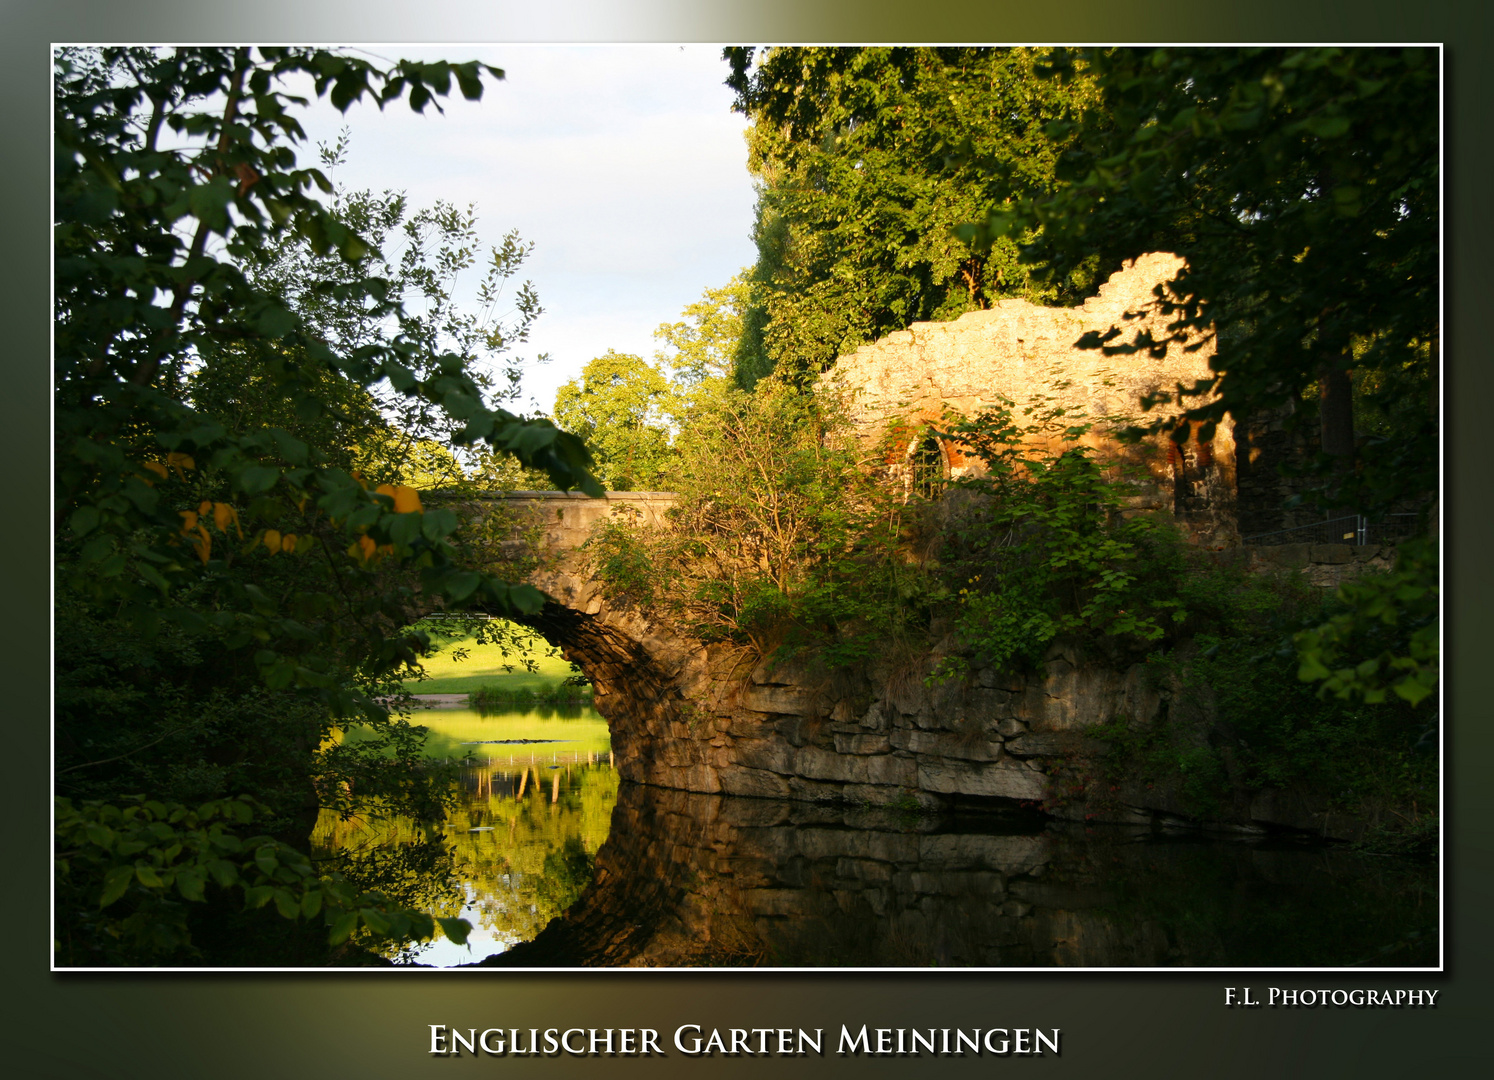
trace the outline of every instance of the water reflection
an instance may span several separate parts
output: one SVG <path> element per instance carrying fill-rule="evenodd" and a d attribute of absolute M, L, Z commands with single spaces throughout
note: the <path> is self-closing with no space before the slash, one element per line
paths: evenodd
<path fill-rule="evenodd" d="M 449 817 L 434 828 L 406 819 L 341 821 L 324 813 L 313 842 L 324 853 L 339 853 L 363 882 L 440 915 L 466 917 L 475 927 L 466 947 L 441 940 L 394 953 L 395 962 L 442 966 L 469 963 L 533 938 L 542 927 L 574 903 L 593 876 L 595 856 L 607 836 L 618 784 L 605 721 L 592 710 L 571 708 L 480 714 L 471 710 L 429 711 L 416 718 L 431 731 L 426 744 L 428 756 L 460 767 L 461 797 Z"/>
<path fill-rule="evenodd" d="M 596 880 L 575 905 L 532 940 L 484 963 L 494 965 L 980 967 L 1435 966 L 1437 915 L 1435 867 L 1317 847 L 1159 836 L 1136 830 L 1055 824 L 1036 816 L 925 819 L 885 811 L 701 795 L 624 785 L 614 813 L 611 838 L 598 854 Z"/>
<path fill-rule="evenodd" d="M 1317 846 L 1158 835 L 1146 830 L 1056 823 L 1034 813 L 925 817 L 889 810 L 700 795 L 620 783 L 611 765 L 606 722 L 590 709 L 481 715 L 468 711 L 423 713 L 433 757 L 460 766 L 462 799 L 454 814 L 434 830 L 409 821 L 322 821 L 317 842 L 357 863 L 361 879 L 427 911 L 465 917 L 476 926 L 469 950 L 443 941 L 398 953 L 396 962 L 506 966 L 1245 967 L 1436 966 L 1438 911 L 1435 866 Z"/>

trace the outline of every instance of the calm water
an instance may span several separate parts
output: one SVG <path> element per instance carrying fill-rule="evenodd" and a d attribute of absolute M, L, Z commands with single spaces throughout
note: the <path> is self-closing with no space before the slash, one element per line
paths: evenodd
<path fill-rule="evenodd" d="M 1437 963 L 1438 910 L 1435 865 L 1317 846 L 1239 841 L 1057 823 L 1033 814 L 969 814 L 935 818 L 875 809 L 708 796 L 619 784 L 609 759 L 605 722 L 590 710 L 565 714 L 424 712 L 433 756 L 462 762 L 463 805 L 436 831 L 397 821 L 380 827 L 323 821 L 321 843 L 390 863 L 389 880 L 407 885 L 406 896 L 444 914 L 462 914 L 476 926 L 469 950 L 443 941 L 398 955 L 399 962 L 543 967 L 605 965 L 720 966 L 996 967 L 1432 966 Z"/>
<path fill-rule="evenodd" d="M 480 714 L 470 710 L 432 710 L 418 713 L 415 720 L 428 728 L 427 753 L 438 761 L 459 766 L 460 791 L 457 808 L 440 825 L 428 828 L 410 820 L 343 822 L 324 812 L 313 843 L 350 854 L 360 860 L 360 870 L 372 862 L 371 882 L 418 906 L 445 916 L 463 916 L 475 926 L 466 948 L 442 939 L 398 953 L 396 961 L 441 966 L 467 964 L 533 938 L 546 924 L 572 904 L 592 878 L 595 856 L 607 836 L 618 789 L 605 719 L 591 709 L 568 708 Z"/>

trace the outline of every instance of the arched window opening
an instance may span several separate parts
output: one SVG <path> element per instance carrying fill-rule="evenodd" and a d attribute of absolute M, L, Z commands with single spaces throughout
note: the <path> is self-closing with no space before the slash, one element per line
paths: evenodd
<path fill-rule="evenodd" d="M 947 455 L 941 442 L 932 434 L 927 434 L 912 447 L 911 476 L 911 491 L 924 499 L 937 499 L 947 487 L 949 477 Z"/>

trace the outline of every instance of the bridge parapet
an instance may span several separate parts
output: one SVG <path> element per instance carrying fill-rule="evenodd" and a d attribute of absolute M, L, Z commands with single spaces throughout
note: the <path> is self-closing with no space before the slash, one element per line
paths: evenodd
<path fill-rule="evenodd" d="M 540 526 L 543 544 L 549 549 L 564 552 L 575 551 L 585 542 L 596 522 L 608 517 L 620 507 L 629 507 L 638 512 L 642 524 L 657 525 L 663 522 L 665 512 L 676 503 L 678 496 L 672 492 L 606 492 L 602 498 L 594 498 L 579 492 L 542 491 L 490 491 L 466 496 L 474 501 L 498 504 L 514 511 L 520 523 Z"/>

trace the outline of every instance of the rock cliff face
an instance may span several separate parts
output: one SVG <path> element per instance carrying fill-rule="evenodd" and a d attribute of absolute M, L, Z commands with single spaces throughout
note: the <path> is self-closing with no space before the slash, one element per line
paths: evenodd
<path fill-rule="evenodd" d="M 1077 666 L 1056 656 L 1043 679 L 1008 678 L 981 671 L 972 685 L 962 681 L 930 689 L 924 685 L 929 658 L 886 661 L 866 672 L 827 672 L 807 658 L 749 662 L 738 649 L 704 646 L 665 634 L 638 612 L 613 611 L 603 602 L 597 585 L 578 576 L 554 573 L 544 581 L 546 592 L 561 602 L 548 606 L 537 624 L 588 672 L 596 686 L 596 706 L 612 723 L 614 755 L 625 780 L 699 792 L 807 800 L 937 806 L 960 794 L 1040 803 L 1049 795 L 1044 760 L 1077 751 L 1082 728 L 1123 715 L 1146 721 L 1156 714 L 1161 698 L 1146 686 L 1140 667 L 1124 672 Z"/>
<path fill-rule="evenodd" d="M 1085 730 L 1120 718 L 1144 727 L 1165 712 L 1167 689 L 1151 685 L 1140 664 L 1120 669 L 1058 649 L 1038 674 L 1011 677 L 988 670 L 931 688 L 924 682 L 938 657 L 887 657 L 862 672 L 826 671 L 806 657 L 760 662 L 739 649 L 677 638 L 640 611 L 611 607 L 578 558 L 564 556 L 584 540 L 587 524 L 614 509 L 607 500 L 517 492 L 508 500 L 562 557 L 543 561 L 534 582 L 554 600 L 532 622 L 586 671 L 596 685 L 596 705 L 611 721 L 617 766 L 626 780 L 678 790 L 818 802 L 940 807 L 962 799 L 1000 799 L 1041 805 L 1054 814 L 1138 823 L 1174 819 L 1184 812 L 1177 793 L 1132 783 L 1096 792 L 1090 761 L 1105 751 Z M 1164 335 L 1157 293 L 1183 264 L 1177 256 L 1154 253 L 1129 264 L 1078 309 L 1049 309 L 1014 300 L 948 323 L 921 323 L 843 357 L 826 377 L 844 390 L 867 443 L 883 445 L 892 432 L 891 455 L 922 453 L 920 426 L 940 420 L 946 407 L 970 414 L 1004 397 L 1020 405 L 1039 395 L 1100 422 L 1086 437 L 1106 460 L 1132 464 L 1139 475 L 1132 510 L 1167 510 L 1199 542 L 1238 557 L 1235 447 L 1231 423 L 1221 425 L 1211 445 L 1162 439 L 1124 446 L 1111 435 L 1117 418 L 1138 417 L 1140 399 L 1209 377 L 1212 340 L 1117 356 L 1075 346 L 1083 336 L 1121 326 L 1124 342 L 1138 329 Z M 1372 564 L 1364 549 L 1302 544 L 1303 551 L 1249 557 L 1273 573 L 1290 557 L 1325 587 Z M 1280 798 L 1224 807 L 1220 821 L 1247 829 L 1269 824 L 1331 830 L 1312 800 Z M 609 496 L 654 522 L 673 499 L 665 493 L 619 493 Z M 947 473 L 974 467 L 957 444 L 938 445 Z"/>
<path fill-rule="evenodd" d="M 861 671 L 828 670 L 807 653 L 780 660 L 756 660 L 737 647 L 709 646 L 673 635 L 637 610 L 616 610 L 605 601 L 598 584 L 579 572 L 551 571 L 538 582 L 553 599 L 533 623 L 586 671 L 595 684 L 595 704 L 610 722 L 615 763 L 624 780 L 682 791 L 818 803 L 933 810 L 969 802 L 1023 804 L 1061 818 L 1154 826 L 1196 824 L 1179 789 L 1134 778 L 1110 778 L 1102 765 L 1111 745 L 1088 734 L 1094 726 L 1122 719 L 1142 729 L 1169 715 L 1184 721 L 1175 737 L 1208 743 L 1212 722 L 1206 714 L 1189 718 L 1176 686 L 1160 683 L 1140 663 L 1121 670 L 1056 647 L 1039 674 L 1003 675 L 986 668 L 968 679 L 925 685 L 939 656 L 887 657 Z M 1310 791 L 1246 793 L 1224 790 L 1206 826 L 1256 835 L 1276 826 L 1351 840 L 1362 834 L 1364 823 L 1332 812 L 1328 798 Z"/>

